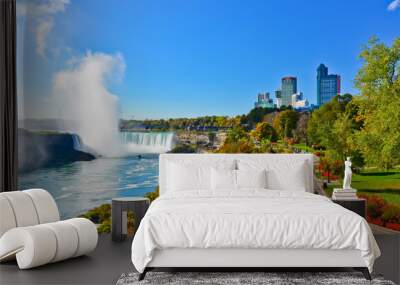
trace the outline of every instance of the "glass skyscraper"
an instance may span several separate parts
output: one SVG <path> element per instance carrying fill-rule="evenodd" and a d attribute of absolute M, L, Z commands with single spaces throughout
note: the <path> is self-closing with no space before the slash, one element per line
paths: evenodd
<path fill-rule="evenodd" d="M 341 83 L 341 79 L 339 75 L 333 74 L 328 74 L 328 67 L 321 63 L 317 69 L 317 101 L 318 107 L 330 101 L 335 96 L 340 94 Z"/>
<path fill-rule="evenodd" d="M 270 97 L 269 91 L 265 93 L 259 93 L 257 97 L 257 102 L 255 102 L 255 106 L 256 108 L 260 107 L 265 108 L 273 108 L 275 107 L 273 101 Z"/>
<path fill-rule="evenodd" d="M 292 95 L 296 93 L 297 93 L 297 78 L 295 77 L 286 77 L 282 78 L 281 100 L 281 105 L 284 106 L 290 106 L 292 102 Z"/>

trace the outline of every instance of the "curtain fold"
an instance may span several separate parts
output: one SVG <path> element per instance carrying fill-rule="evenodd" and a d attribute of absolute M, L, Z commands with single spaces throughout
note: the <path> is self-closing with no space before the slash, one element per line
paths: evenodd
<path fill-rule="evenodd" d="M 18 162 L 17 129 L 18 120 L 17 117 L 17 103 L 16 80 L 16 0 L 0 0 L 0 121 L 0 191 L 17 191 Z"/>

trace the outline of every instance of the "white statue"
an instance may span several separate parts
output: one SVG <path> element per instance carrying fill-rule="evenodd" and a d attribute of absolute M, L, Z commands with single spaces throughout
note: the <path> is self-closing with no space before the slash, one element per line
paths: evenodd
<path fill-rule="evenodd" d="M 343 189 L 346 190 L 352 189 L 351 186 L 352 175 L 351 164 L 352 166 L 351 158 L 349 157 L 347 157 L 347 159 L 345 162 L 345 168 L 343 184 Z"/>

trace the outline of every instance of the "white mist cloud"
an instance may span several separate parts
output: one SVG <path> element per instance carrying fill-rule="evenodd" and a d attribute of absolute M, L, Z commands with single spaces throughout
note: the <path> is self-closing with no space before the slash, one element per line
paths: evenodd
<path fill-rule="evenodd" d="M 66 6 L 71 2 L 68 0 L 49 0 L 39 5 L 37 5 L 35 11 L 36 11 L 38 15 L 55 14 L 59 12 L 64 12 L 66 8 Z"/>
<path fill-rule="evenodd" d="M 400 0 L 395 0 L 393 1 L 389 4 L 387 8 L 388 8 L 389 11 L 393 11 L 400 7 Z"/>
<path fill-rule="evenodd" d="M 36 50 L 38 54 L 44 57 L 45 55 L 46 43 L 46 39 L 53 26 L 53 20 L 51 19 L 47 19 L 49 20 L 44 20 L 39 22 L 36 29 Z"/>
<path fill-rule="evenodd" d="M 116 156 L 120 155 L 120 146 L 118 122 L 118 97 L 110 92 L 107 87 L 107 83 L 123 76 L 125 68 L 124 60 L 121 54 L 114 55 L 102 53 L 93 53 L 89 52 L 81 58 L 75 58 L 70 62 L 71 66 L 57 73 L 54 78 L 53 85 L 53 90 L 51 98 L 53 107 L 58 109 L 59 114 L 58 118 L 66 120 L 67 123 L 66 130 L 70 132 L 77 133 L 81 138 L 84 144 L 104 156 Z"/>
<path fill-rule="evenodd" d="M 17 3 L 17 15 L 20 17 L 29 16 L 29 18 L 33 23 L 33 27 L 35 34 L 36 52 L 44 58 L 46 54 L 47 40 L 48 36 L 52 29 L 54 25 L 54 19 L 56 14 L 64 12 L 69 4 L 70 4 L 70 0 L 52 0 L 30 1 L 28 0 L 24 1 L 22 0 Z"/>

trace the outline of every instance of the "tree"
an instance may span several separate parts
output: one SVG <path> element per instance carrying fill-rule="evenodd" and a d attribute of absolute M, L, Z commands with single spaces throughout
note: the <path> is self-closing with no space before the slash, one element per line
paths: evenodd
<path fill-rule="evenodd" d="M 253 153 L 260 152 L 248 138 L 242 138 L 235 142 L 229 142 L 225 141 L 224 145 L 216 152 L 220 153 Z"/>
<path fill-rule="evenodd" d="M 313 112 L 309 121 L 307 129 L 309 143 L 317 145 L 325 149 L 324 155 L 326 159 L 326 164 L 332 164 L 337 162 L 338 165 L 342 166 L 347 156 L 351 157 L 353 162 L 353 166 L 359 168 L 364 165 L 364 161 L 358 149 L 355 139 L 355 132 L 360 129 L 362 120 L 356 115 L 358 108 L 350 94 L 345 94 L 342 96 L 336 96 L 332 101 L 325 104 L 319 109 Z M 336 173 L 341 174 L 340 168 Z"/>
<path fill-rule="evenodd" d="M 267 140 L 271 142 L 276 142 L 277 140 L 277 134 L 274 128 L 269 124 L 265 122 L 261 122 L 256 125 L 256 128 L 251 134 L 258 142 L 262 142 L 263 140 Z"/>
<path fill-rule="evenodd" d="M 356 134 L 357 144 L 368 165 L 377 166 L 386 169 L 400 163 L 400 38 L 395 39 L 392 46 L 388 46 L 383 43 L 379 42 L 376 38 L 372 38 L 360 54 L 363 64 L 357 75 L 355 83 L 361 94 L 357 99 L 358 109 L 358 116 L 362 118 L 363 123 L 361 128 Z"/>
<path fill-rule="evenodd" d="M 263 121 L 263 119 L 266 114 L 274 112 L 276 110 L 273 108 L 267 108 L 257 107 L 255 108 L 254 108 L 248 113 L 247 118 L 247 123 L 251 125 L 252 127 L 256 124 Z"/>
<path fill-rule="evenodd" d="M 303 142 L 307 143 L 307 127 L 309 119 L 309 117 L 310 117 L 308 113 L 302 113 L 301 115 L 300 113 L 299 119 L 297 123 L 296 129 L 294 131 L 294 137 L 295 141 L 299 142 Z"/>
<path fill-rule="evenodd" d="M 297 125 L 297 122 L 299 118 L 299 114 L 296 111 L 292 110 L 284 110 L 286 111 L 279 112 L 277 116 L 274 118 L 273 125 L 274 129 L 277 131 L 278 135 L 282 138 L 292 138 L 293 136 L 293 132 Z"/>
<path fill-rule="evenodd" d="M 245 129 L 241 126 L 234 126 L 233 128 L 228 131 L 226 141 L 228 143 L 236 143 L 240 141 L 242 139 L 248 139 L 248 134 Z"/>
<path fill-rule="evenodd" d="M 221 116 L 217 116 L 216 119 L 216 126 L 219 127 L 226 127 L 227 125 L 227 117 Z"/>
<path fill-rule="evenodd" d="M 330 102 L 324 104 L 317 110 L 313 111 L 309 120 L 307 128 L 307 133 L 309 142 L 313 145 L 317 145 L 327 149 L 331 149 L 335 147 L 336 141 L 336 136 L 333 131 L 334 125 L 339 115 L 345 112 L 346 106 L 350 101 L 351 94 L 344 94 L 346 100 L 341 99 L 342 96 L 337 96 L 333 98 Z"/>

